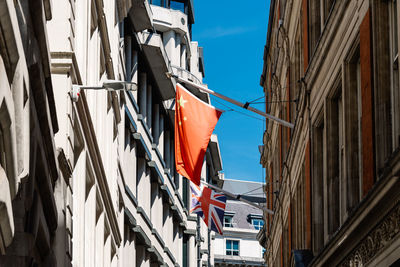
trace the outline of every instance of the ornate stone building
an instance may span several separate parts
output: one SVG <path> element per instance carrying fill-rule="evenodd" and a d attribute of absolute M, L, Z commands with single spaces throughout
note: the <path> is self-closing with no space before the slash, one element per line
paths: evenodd
<path fill-rule="evenodd" d="M 0 5 L 0 255 L 0 266 L 55 266 L 54 236 L 58 225 L 57 207 L 54 195 L 54 188 L 59 178 L 58 159 L 54 137 L 59 128 L 56 112 L 54 88 L 51 74 L 49 42 L 46 27 L 47 21 L 52 18 L 51 1 L 19 1 L 1 0 Z"/>
<path fill-rule="evenodd" d="M 268 120 L 264 138 L 264 148 L 261 161 L 267 172 L 267 207 L 275 211 L 274 215 L 265 214 L 266 225 L 257 237 L 266 250 L 264 257 L 269 266 L 292 266 L 301 262 L 309 266 L 398 266 L 400 251 L 400 179 L 400 109 L 398 53 L 399 49 L 399 15 L 400 7 L 398 1 L 365 0 L 349 1 L 315 0 L 272 0 L 261 83 L 265 91 L 266 109 L 270 113 L 295 124 L 294 129 L 288 129 Z"/>
<path fill-rule="evenodd" d="M 193 1 L 101 0 L 14 1 L 0 0 L 0 166 L 0 266 L 105 266 L 196 266 L 213 261 L 205 225 L 189 214 L 190 193 L 187 181 L 176 173 L 174 165 L 174 114 L 175 80 L 167 76 L 167 71 L 201 84 L 204 73 L 202 50 L 191 38 L 191 28 L 194 21 Z M 205 157 L 202 178 L 210 183 L 221 185 L 220 171 L 222 167 L 217 137 L 213 136 Z M 131 91 L 81 90 L 77 103 L 72 100 L 71 89 L 73 85 L 100 86 L 107 80 L 129 82 Z M 195 95 L 208 102 L 209 96 L 189 87 Z"/>

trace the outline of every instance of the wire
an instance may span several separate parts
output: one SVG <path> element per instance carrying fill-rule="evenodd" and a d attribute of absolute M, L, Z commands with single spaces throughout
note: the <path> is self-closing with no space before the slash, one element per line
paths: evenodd
<path fill-rule="evenodd" d="M 214 101 L 230 109 L 226 111 L 231 111 L 236 112 L 248 117 L 262 121 L 264 121 L 264 119 L 261 119 L 259 118 L 245 113 L 232 108 L 232 107 L 229 106 L 215 99 L 212 101 Z"/>
<path fill-rule="evenodd" d="M 283 101 L 285 100 L 279 101 L 271 101 L 266 102 L 264 101 L 254 102 L 251 104 L 262 104 L 269 103 L 267 104 L 278 103 L 282 103 L 295 102 L 293 103 L 298 102 L 298 99 L 293 99 L 295 100 L 289 100 Z"/>
<path fill-rule="evenodd" d="M 263 98 L 265 98 L 265 94 L 264 96 L 262 96 L 258 98 L 251 101 L 246 102 L 248 103 L 254 103 L 254 102 Z"/>
<path fill-rule="evenodd" d="M 262 186 L 260 187 L 258 187 L 254 189 L 247 192 L 241 194 L 241 195 L 245 195 L 260 189 L 264 187 Z"/>

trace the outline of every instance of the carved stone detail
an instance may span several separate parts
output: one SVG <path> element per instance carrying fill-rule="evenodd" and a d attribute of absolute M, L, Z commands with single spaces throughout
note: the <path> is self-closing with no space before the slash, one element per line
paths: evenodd
<path fill-rule="evenodd" d="M 340 267 L 360 267 L 365 265 L 377 255 L 387 245 L 399 235 L 400 231 L 400 204 L 398 204 L 391 212 L 371 233 L 366 236 L 346 259 L 341 263 Z"/>

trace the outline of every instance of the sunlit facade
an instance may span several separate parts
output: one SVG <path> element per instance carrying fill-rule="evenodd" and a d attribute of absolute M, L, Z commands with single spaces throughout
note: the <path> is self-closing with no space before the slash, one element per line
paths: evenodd
<path fill-rule="evenodd" d="M 175 81 L 165 74 L 172 73 L 200 84 L 204 75 L 204 66 L 201 47 L 191 40 L 191 28 L 194 21 L 193 2 L 187 1 L 95 0 L 76 1 L 70 0 L 20 2 L 7 0 L 0 3 L 0 55 L 1 95 L 0 124 L 1 175 L 0 200 L 0 266 L 113 266 L 199 266 L 213 264 L 211 238 L 206 226 L 189 213 L 190 193 L 187 180 L 176 173 L 174 161 L 174 113 Z M 217 136 L 213 135 L 205 157 L 202 179 L 216 185 L 221 185 L 220 171 L 222 167 Z M 78 102 L 72 102 L 70 91 L 73 85 L 100 86 L 107 80 L 127 81 L 137 90 L 131 91 L 81 90 Z M 188 88 L 203 100 L 209 102 L 208 95 Z"/>
<path fill-rule="evenodd" d="M 266 223 L 258 238 L 266 250 L 264 257 L 269 266 L 398 266 L 400 251 L 400 211 L 399 176 L 400 170 L 399 69 L 398 65 L 399 1 L 377 1 L 287 0 L 283 1 L 271 1 L 271 7 L 261 84 L 264 88 L 267 112 L 293 123 L 295 129 L 288 129 L 268 120 L 264 138 L 264 146 L 261 161 L 266 171 L 267 207 L 274 211 L 274 216 L 265 212 Z"/>

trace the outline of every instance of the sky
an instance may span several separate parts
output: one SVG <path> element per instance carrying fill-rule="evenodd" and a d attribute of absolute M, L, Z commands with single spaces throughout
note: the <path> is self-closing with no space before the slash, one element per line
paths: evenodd
<path fill-rule="evenodd" d="M 263 91 L 259 83 L 263 65 L 263 52 L 266 40 L 269 10 L 269 0 L 258 0 L 245 3 L 236 1 L 194 0 L 195 20 L 192 30 L 192 41 L 199 41 L 199 46 L 204 47 L 205 77 L 203 81 L 211 89 L 241 102 L 249 102 L 263 96 Z M 223 166 L 223 171 L 226 179 L 244 180 L 258 182 L 264 182 L 264 171 L 259 163 L 261 157 L 257 147 L 262 144 L 262 138 L 265 127 L 265 121 L 263 117 L 233 105 L 212 96 L 211 103 L 215 106 L 226 111 L 221 117 L 214 131 L 218 136 Z M 253 107 L 265 111 L 264 104 L 254 104 Z M 236 111 L 228 111 L 232 109 Z"/>

